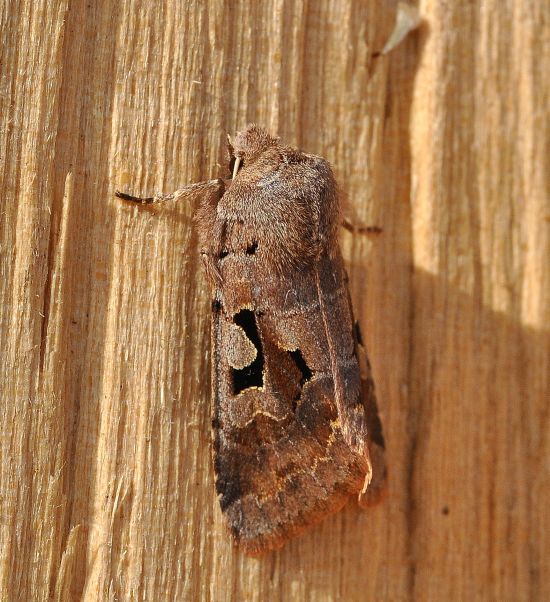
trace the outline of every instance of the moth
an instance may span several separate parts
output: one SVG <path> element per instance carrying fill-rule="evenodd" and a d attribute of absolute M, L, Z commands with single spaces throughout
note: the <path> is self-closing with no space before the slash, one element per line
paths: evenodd
<path fill-rule="evenodd" d="M 285 541 L 339 509 L 355 494 L 363 505 L 378 499 L 385 481 L 384 444 L 370 367 L 357 323 L 353 317 L 347 278 L 338 242 L 340 218 L 339 196 L 333 173 L 326 159 L 288 147 L 256 125 L 250 125 L 227 142 L 232 178 L 212 180 L 191 185 L 168 195 L 142 199 L 118 192 L 119 199 L 146 204 L 182 198 L 200 198 L 195 217 L 202 260 L 212 291 L 211 316 L 213 431 L 213 452 L 217 492 L 223 516 L 238 547 L 254 556 L 283 545 Z"/>

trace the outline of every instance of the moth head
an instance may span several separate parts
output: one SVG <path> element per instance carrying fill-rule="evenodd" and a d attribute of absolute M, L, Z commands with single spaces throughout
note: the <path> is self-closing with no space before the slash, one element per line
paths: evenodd
<path fill-rule="evenodd" d="M 234 178 L 241 167 L 250 165 L 257 161 L 259 157 L 272 148 L 278 146 L 278 138 L 272 136 L 264 129 L 254 124 L 250 124 L 243 131 L 237 132 L 234 138 L 228 137 L 228 149 L 230 157 L 230 168 Z"/>

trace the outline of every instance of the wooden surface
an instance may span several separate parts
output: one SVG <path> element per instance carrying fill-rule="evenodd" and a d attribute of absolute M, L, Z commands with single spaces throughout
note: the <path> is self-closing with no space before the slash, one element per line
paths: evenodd
<path fill-rule="evenodd" d="M 0 174 L 2 186 L 0 256 L 0 376 L 2 431 L 0 458 L 0 599 L 5 600 L 281 600 L 548 600 L 550 596 L 550 135 L 550 32 L 548 4 L 534 0 L 473 3 L 421 0 L 424 24 L 388 56 L 372 59 L 392 30 L 396 3 L 361 0 L 170 1 L 162 3 L 122 0 L 97 2 L 21 0 L 0 8 Z M 329 158 L 356 219 L 384 228 L 375 238 L 341 234 L 356 309 L 371 356 L 387 436 L 390 489 L 384 504 L 364 513 L 354 503 L 280 551 L 257 561 L 235 552 L 223 528 L 214 489 L 209 447 L 209 297 L 197 257 L 191 206 L 173 204 L 149 211 L 123 207 L 112 197 L 115 188 L 141 193 L 172 190 L 183 184 L 225 174 L 224 136 L 254 120 L 292 143 Z"/>

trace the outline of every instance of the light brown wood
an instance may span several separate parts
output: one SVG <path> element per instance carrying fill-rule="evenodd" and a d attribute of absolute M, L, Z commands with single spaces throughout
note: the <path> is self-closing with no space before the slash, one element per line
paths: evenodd
<path fill-rule="evenodd" d="M 533 0 L 473 3 L 422 0 L 423 25 L 388 55 L 372 59 L 392 30 L 396 3 L 370 0 L 300 0 L 149 2 L 124 0 L 97 2 L 22 0 L 0 10 L 0 184 L 2 189 L 0 255 L 0 375 L 2 434 L 0 453 L 0 599 L 5 600 L 339 600 L 546 600 L 550 598 L 550 180 L 550 28 L 547 4 Z M 125 207 L 113 197 L 115 187 L 139 194 L 173 190 L 189 182 L 225 175 L 224 137 L 254 120 L 292 143 L 330 159 L 356 219 L 384 228 L 375 238 L 342 232 L 354 303 L 371 356 L 387 436 L 390 485 L 384 504 L 363 513 L 353 503 L 279 552 L 251 560 L 233 549 L 221 523 L 210 460 L 209 357 L 209 295 L 198 263 L 191 206 L 179 202 L 146 209 Z"/>

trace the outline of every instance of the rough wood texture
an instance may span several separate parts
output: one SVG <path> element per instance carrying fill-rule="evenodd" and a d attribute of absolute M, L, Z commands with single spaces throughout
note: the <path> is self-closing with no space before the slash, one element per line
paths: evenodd
<path fill-rule="evenodd" d="M 389 55 L 371 60 L 391 31 L 396 3 L 370 0 L 304 0 L 148 2 L 124 0 L 96 2 L 20 0 L 0 9 L 0 158 L 1 165 L 0 372 L 2 431 L 0 458 L 0 597 L 4 600 L 334 600 L 542 600 L 550 598 L 550 147 L 550 37 L 547 4 L 533 0 L 473 3 L 422 0 L 423 27 Z M 384 227 L 375 239 L 342 234 L 354 302 L 370 352 L 387 434 L 390 489 L 385 504 L 365 513 L 353 504 L 279 552 L 257 561 L 235 552 L 221 525 L 210 460 L 208 300 L 190 220 L 193 208 L 180 203 L 150 210 L 127 209 L 113 198 L 114 187 L 148 193 L 223 174 L 223 136 L 254 119 L 294 144 L 329 158 L 357 219 Z"/>

